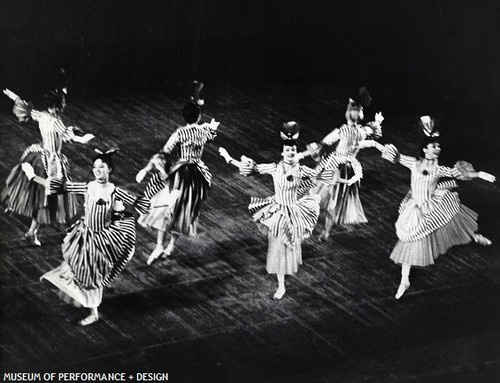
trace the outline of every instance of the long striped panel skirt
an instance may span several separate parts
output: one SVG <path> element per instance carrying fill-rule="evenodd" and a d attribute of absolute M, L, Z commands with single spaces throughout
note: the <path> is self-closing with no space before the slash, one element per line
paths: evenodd
<path fill-rule="evenodd" d="M 45 224 L 58 223 L 65 224 L 70 222 L 78 214 L 78 203 L 75 195 L 68 193 L 53 195 L 46 195 L 44 187 L 28 179 L 22 169 L 21 164 L 25 162 L 31 164 L 34 169 L 36 175 L 46 178 L 48 175 L 49 168 L 58 168 L 57 172 L 59 177 L 65 180 L 70 180 L 68 161 L 64 155 L 52 155 L 52 164 L 47 163 L 50 153 L 37 144 L 26 149 L 21 158 L 20 163 L 15 166 L 10 173 L 6 181 L 6 186 L 2 192 L 2 200 L 7 206 L 8 211 L 23 216 L 37 219 L 38 223 Z"/>
<path fill-rule="evenodd" d="M 359 196 L 359 190 L 360 182 L 349 185 L 340 182 L 332 187 L 332 193 L 326 210 L 327 210 L 326 214 L 336 225 L 343 225 L 364 223 L 368 222 L 365 215 Z M 339 177 L 343 179 L 349 179 L 354 175 L 354 171 L 349 161 L 339 166 Z"/>

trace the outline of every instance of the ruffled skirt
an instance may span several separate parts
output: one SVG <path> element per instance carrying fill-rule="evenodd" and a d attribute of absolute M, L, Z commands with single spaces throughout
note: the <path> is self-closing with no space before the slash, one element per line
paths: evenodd
<path fill-rule="evenodd" d="M 260 231 L 266 236 L 271 235 L 279 238 L 286 245 L 290 247 L 300 246 L 302 241 L 310 236 L 317 222 L 319 213 L 319 201 L 320 197 L 317 195 L 308 195 L 300 199 L 292 205 L 288 206 L 277 203 L 274 196 L 266 198 L 252 198 L 249 206 L 249 210 Z"/>
<path fill-rule="evenodd" d="M 478 229 L 477 219 L 479 215 L 464 205 L 460 205 L 459 211 L 449 222 L 435 230 L 421 239 L 407 242 L 399 240 L 392 252 L 390 257 L 395 263 L 402 264 L 409 264 L 413 266 L 428 266 L 434 264 L 436 259 L 442 254 L 446 253 L 452 246 L 466 244 L 472 241 L 474 234 Z"/>
<path fill-rule="evenodd" d="M 39 144 L 35 144 L 26 149 L 21 158 L 20 163 L 15 166 L 10 173 L 6 181 L 6 186 L 2 193 L 2 200 L 7 206 L 8 211 L 23 216 L 37 219 L 38 223 L 45 224 L 59 223 L 64 224 L 69 223 L 76 215 L 78 211 L 78 203 L 75 195 L 68 193 L 53 195 L 46 195 L 44 187 L 28 179 L 22 169 L 21 164 L 25 162 L 31 164 L 36 174 L 45 178 L 50 175 L 59 177 L 64 180 L 70 180 L 69 169 L 69 165 L 65 156 L 51 153 L 44 149 Z"/>

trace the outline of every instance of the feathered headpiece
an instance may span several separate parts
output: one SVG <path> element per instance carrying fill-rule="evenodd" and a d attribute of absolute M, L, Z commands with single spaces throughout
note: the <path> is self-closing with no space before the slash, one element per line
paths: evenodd
<path fill-rule="evenodd" d="M 435 119 L 430 117 L 431 116 L 421 116 L 420 119 L 420 123 L 423 129 L 424 134 L 429 137 L 439 137 L 439 131 L 437 131 L 437 126 L 436 121 Z"/>
<path fill-rule="evenodd" d="M 297 122 L 293 121 L 289 121 L 289 122 L 284 123 L 281 128 L 280 135 L 281 138 L 286 141 L 293 141 L 297 140 L 299 136 L 300 126 Z"/>
<path fill-rule="evenodd" d="M 199 106 L 203 106 L 204 104 L 204 99 L 200 98 L 200 93 L 204 85 L 203 83 L 195 80 L 191 84 L 191 92 L 190 101 Z"/>

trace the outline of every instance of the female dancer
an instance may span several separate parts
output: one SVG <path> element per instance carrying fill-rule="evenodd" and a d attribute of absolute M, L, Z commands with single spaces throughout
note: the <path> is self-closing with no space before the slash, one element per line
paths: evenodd
<path fill-rule="evenodd" d="M 431 132 L 421 145 L 420 159 L 403 155 L 392 145 L 383 146 L 377 143 L 377 148 L 382 151 L 382 157 L 394 163 L 398 162 L 411 170 L 411 189 L 403 200 L 399 208 L 399 217 L 395 224 L 397 235 L 399 239 L 390 257 L 394 262 L 402 265 L 402 277 L 395 298 L 399 299 L 410 286 L 409 277 L 411 266 L 419 266 L 423 267 L 432 265 L 439 255 L 446 253 L 449 248 L 456 245 L 466 244 L 473 240 L 482 245 L 490 245 L 491 241 L 478 233 L 477 214 L 467 207 L 461 204 L 457 193 L 449 190 L 456 186 L 456 180 L 469 180 L 473 178 L 480 178 L 489 182 L 494 182 L 496 177 L 482 171 L 476 172 L 469 163 L 457 162 L 454 168 L 439 165 L 438 161 L 441 150 L 438 136 Z M 432 120 L 427 116 L 422 118 L 422 122 L 430 132 L 429 126 L 433 126 Z M 440 181 L 441 178 L 451 178 L 451 180 Z"/>
<path fill-rule="evenodd" d="M 85 326 L 95 322 L 99 319 L 98 308 L 102 300 L 103 288 L 114 280 L 134 254 L 135 248 L 135 224 L 133 215 L 125 210 L 124 204 L 133 205 L 138 212 L 147 212 L 150 194 L 147 189 L 144 197 L 137 198 L 128 192 L 117 187 L 108 180 L 113 171 L 112 152 L 98 154 L 93 161 L 94 182 L 72 182 L 50 177 L 46 179 L 36 175 L 32 166 L 27 163 L 22 163 L 22 169 L 30 180 L 48 188 L 47 193 L 66 193 L 83 194 L 85 198 L 85 215 L 70 228 L 63 241 L 62 248 L 63 261 L 59 266 L 43 275 L 40 280 L 46 280 L 59 289 L 62 299 L 90 309 L 90 315 L 80 321 L 80 325 Z"/>
<path fill-rule="evenodd" d="M 6 212 L 19 214 L 32 219 L 30 227 L 25 236 L 30 243 L 37 246 L 41 245 L 37 237 L 37 232 L 40 224 L 67 223 L 77 214 L 77 202 L 75 197 L 71 195 L 46 195 L 42 186 L 28 181 L 21 170 L 20 163 L 26 162 L 31 164 L 37 173 L 41 174 L 45 177 L 57 178 L 63 181 L 70 180 L 69 166 L 66 157 L 61 153 L 62 141 L 71 141 L 85 144 L 94 137 L 91 133 L 81 136 L 75 135 L 73 127 L 66 127 L 63 123 L 60 116 L 64 109 L 65 105 L 62 92 L 51 91 L 44 95 L 45 112 L 32 109 L 32 105 L 22 100 L 12 91 L 5 89 L 4 93 L 15 102 L 13 111 L 20 121 L 27 121 L 31 119 L 38 121 L 42 139 L 42 143 L 32 145 L 25 150 L 18 165 L 13 168 L 6 181 L 6 187 L 2 194 L 2 199 L 7 205 Z"/>
<path fill-rule="evenodd" d="M 338 142 L 336 149 L 331 155 L 339 157 L 341 164 L 338 169 L 342 178 L 352 178 L 356 169 L 362 169 L 356 157 L 360 149 L 372 146 L 374 142 L 370 138 L 378 138 L 382 135 L 381 124 L 384 118 L 381 113 L 377 113 L 374 121 L 365 126 L 360 125 L 363 118 L 363 107 L 350 98 L 345 115 L 347 123 L 329 133 L 320 143 L 309 144 L 307 151 L 300 153 L 301 157 L 311 156 L 317 160 L 325 157 L 325 149 Z M 352 184 L 334 184 L 329 188 L 319 185 L 317 190 L 312 191 L 321 194 L 321 201 L 322 211 L 325 215 L 325 222 L 324 229 L 320 236 L 320 240 L 327 240 L 334 224 L 341 225 L 347 225 L 363 223 L 367 222 L 359 197 L 360 180 L 362 173 L 358 171 L 358 175 Z"/>
<path fill-rule="evenodd" d="M 238 161 L 231 157 L 224 148 L 219 148 L 220 155 L 225 158 L 226 162 L 239 168 L 241 174 L 245 176 L 254 172 L 262 174 L 270 174 L 273 178 L 275 195 L 265 198 L 252 198 L 248 208 L 260 231 L 268 237 L 268 246 L 266 270 L 271 274 L 277 274 L 278 286 L 273 298 L 277 300 L 281 299 L 285 293 L 285 275 L 294 275 L 298 270 L 298 266 L 302 264 L 301 242 L 309 237 L 317 222 L 319 211 L 319 196 L 306 194 L 320 175 L 327 182 L 350 182 L 346 180 L 334 180 L 334 168 L 339 165 L 335 160 L 329 164 L 325 164 L 325 168 L 313 170 L 298 163 L 297 145 L 295 140 L 298 136 L 298 126 L 292 123 L 285 123 L 284 129 L 296 129 L 287 132 L 283 144 L 282 159 L 279 163 L 257 164 L 252 160 L 244 156 Z"/>
<path fill-rule="evenodd" d="M 157 243 L 147 262 L 149 265 L 160 256 L 167 256 L 172 253 L 176 240 L 180 234 L 195 236 L 201 208 L 211 184 L 211 175 L 207 167 L 201 159 L 205 144 L 215 138 L 219 123 L 213 119 L 210 123 L 199 124 L 201 117 L 200 107 L 194 103 L 187 103 L 183 109 L 183 116 L 187 125 L 177 128 L 164 146 L 162 156 L 166 156 L 178 147 L 180 154 L 178 160 L 165 171 L 161 172 L 154 180 L 161 176 L 164 180 L 164 191 L 158 192 L 168 194 L 174 190 L 179 189 L 179 194 L 172 213 L 169 207 L 163 206 L 153 207 L 148 213 L 141 216 L 139 220 L 140 224 L 146 227 L 152 227 L 158 230 Z M 153 166 L 154 162 L 163 161 L 159 156 L 154 161 L 150 161 L 147 166 L 137 174 L 136 181 L 141 182 L 147 172 L 155 168 L 159 170 L 159 166 Z M 167 231 L 171 234 L 170 241 L 167 247 L 163 246 L 164 238 Z M 157 195 L 155 199 L 162 199 L 163 195 Z"/>

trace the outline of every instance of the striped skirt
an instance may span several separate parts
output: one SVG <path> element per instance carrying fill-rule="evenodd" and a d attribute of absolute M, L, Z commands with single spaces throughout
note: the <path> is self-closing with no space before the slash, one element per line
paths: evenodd
<path fill-rule="evenodd" d="M 81 221 L 77 221 L 69 230 L 63 241 L 62 248 L 63 262 L 59 267 L 43 275 L 41 279 L 49 282 L 56 287 L 67 296 L 85 307 L 97 307 L 102 299 L 102 289 L 116 278 L 132 257 L 135 251 L 135 224 L 134 217 L 130 214 L 123 214 L 114 218 L 108 228 L 98 231 L 92 231 Z"/>
<path fill-rule="evenodd" d="M 153 207 L 157 199 L 162 200 L 162 194 L 168 194 L 173 190 L 178 189 L 180 194 L 173 208 L 167 206 L 151 208 L 149 212 L 140 217 L 139 222 L 141 225 L 180 234 L 191 236 L 195 236 L 197 231 L 197 224 L 202 206 L 207 197 L 208 191 L 210 187 L 208 182 L 205 177 L 196 164 L 182 162 L 182 163 L 174 165 L 170 170 L 170 174 L 166 181 L 166 187 L 150 200 Z"/>
<path fill-rule="evenodd" d="M 434 264 L 436 259 L 441 255 L 445 253 L 453 246 L 466 244 L 472 241 L 474 234 L 478 229 L 477 219 L 479 215 L 464 205 L 460 205 L 458 213 L 448 222 L 421 239 L 410 241 L 405 241 L 399 240 L 392 252 L 390 257 L 396 264 L 409 264 L 413 266 L 420 266 L 424 267 Z"/>
<path fill-rule="evenodd" d="M 44 187 L 32 181 L 29 181 L 22 169 L 21 164 L 25 162 L 32 165 L 36 174 L 45 178 L 51 173 L 55 174 L 64 180 L 70 179 L 69 170 L 69 165 L 65 156 L 61 154 L 57 155 L 49 152 L 42 148 L 39 144 L 35 144 L 26 149 L 21 158 L 20 163 L 15 166 L 10 173 L 6 181 L 6 186 L 2 192 L 2 200 L 7 206 L 8 211 L 23 216 L 36 219 L 39 223 L 44 224 L 60 223 L 65 224 L 71 221 L 76 215 L 78 211 L 78 204 L 75 195 L 68 193 L 53 195 L 46 195 Z"/>
<path fill-rule="evenodd" d="M 331 219 L 334 223 L 338 225 L 358 224 L 368 222 L 365 215 L 359 196 L 359 188 L 360 184 L 359 181 L 351 185 L 349 185 L 342 183 L 338 183 L 331 187 L 331 195 L 325 212 L 327 217 Z M 339 166 L 339 178 L 348 179 L 354 175 L 354 171 L 349 161 Z"/>
<path fill-rule="evenodd" d="M 302 241 L 310 236 L 317 222 L 319 213 L 319 195 L 313 195 L 311 196 L 304 196 L 291 206 L 288 206 L 277 203 L 274 196 L 266 198 L 252 198 L 248 209 L 262 234 L 267 236 L 271 235 L 280 239 L 288 247 L 295 247 L 301 244 Z"/>

